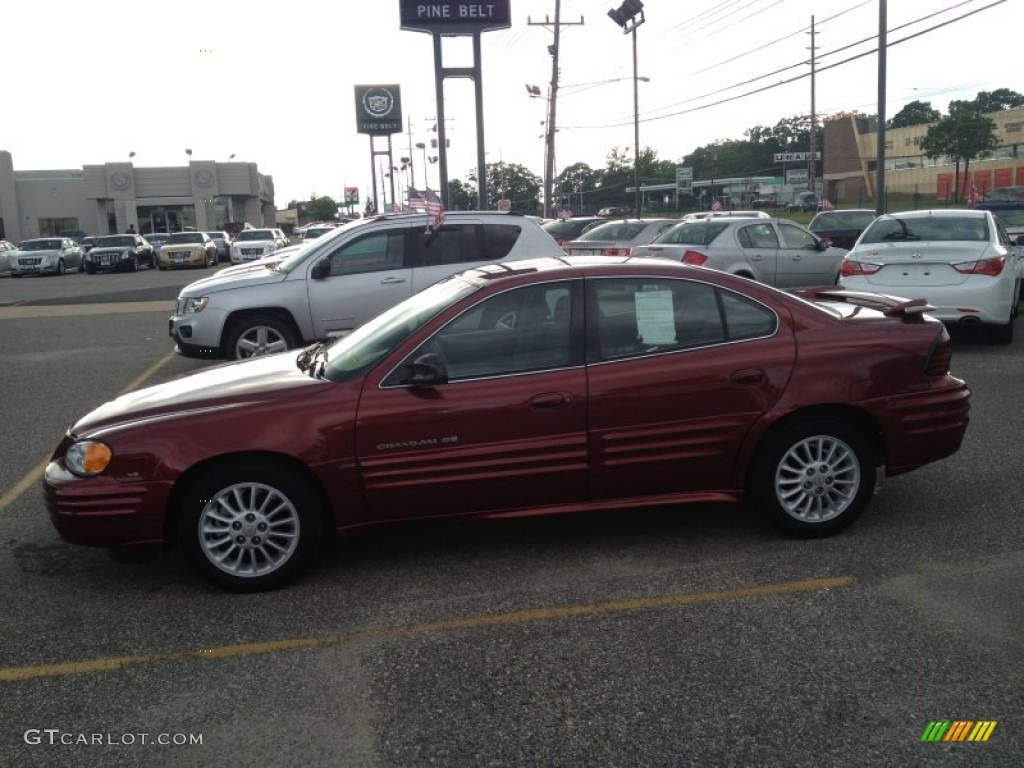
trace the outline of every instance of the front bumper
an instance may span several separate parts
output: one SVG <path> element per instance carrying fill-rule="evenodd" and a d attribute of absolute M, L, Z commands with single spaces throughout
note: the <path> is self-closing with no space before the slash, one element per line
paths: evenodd
<path fill-rule="evenodd" d="M 52 523 L 62 539 L 75 544 L 110 548 L 133 547 L 148 547 L 163 544 L 165 511 L 172 486 L 170 482 L 143 481 L 127 482 L 108 477 L 80 478 L 70 473 L 60 462 L 51 461 L 44 472 L 43 483 L 44 500 Z"/>

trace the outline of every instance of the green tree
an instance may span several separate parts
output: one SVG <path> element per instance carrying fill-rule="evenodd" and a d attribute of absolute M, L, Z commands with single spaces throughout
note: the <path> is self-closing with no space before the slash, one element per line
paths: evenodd
<path fill-rule="evenodd" d="M 598 187 L 601 181 L 601 174 L 593 169 L 586 163 L 579 162 L 566 167 L 556 177 L 554 187 L 557 198 L 557 208 L 566 207 L 579 214 L 586 208 L 593 208 L 592 194 Z"/>
<path fill-rule="evenodd" d="M 448 210 L 476 210 L 478 207 L 476 185 L 456 179 L 451 179 L 448 183 Z"/>
<path fill-rule="evenodd" d="M 329 196 L 314 196 L 305 206 L 306 212 L 310 219 L 316 221 L 332 221 L 338 218 L 338 204 L 334 199 Z"/>
<path fill-rule="evenodd" d="M 539 209 L 539 196 L 543 183 L 542 179 L 520 164 L 500 162 L 488 164 L 485 168 L 490 205 L 481 207 L 495 208 L 499 199 L 508 199 L 511 203 L 511 210 L 530 215 L 536 215 Z M 474 171 L 467 176 L 475 183 L 477 177 Z"/>
<path fill-rule="evenodd" d="M 937 122 L 942 116 L 940 111 L 933 108 L 930 102 L 922 101 L 911 101 L 895 114 L 887 123 L 887 128 L 898 128 L 933 123 Z"/>
<path fill-rule="evenodd" d="M 968 101 L 955 101 L 950 103 L 950 111 L 957 107 L 968 106 L 980 113 L 994 112 L 1024 106 L 1024 95 L 1006 88 L 1002 88 L 989 92 L 985 91 L 979 92 L 974 100 Z"/>
<path fill-rule="evenodd" d="M 960 202 L 964 192 L 960 183 L 960 163 L 964 162 L 964 178 L 968 175 L 970 159 L 985 156 L 998 145 L 996 134 L 996 125 L 993 120 L 977 111 L 973 102 L 953 102 L 950 106 L 950 114 L 942 118 L 929 128 L 921 143 L 921 152 L 929 158 L 949 157 L 954 161 L 955 169 L 954 202 Z"/>

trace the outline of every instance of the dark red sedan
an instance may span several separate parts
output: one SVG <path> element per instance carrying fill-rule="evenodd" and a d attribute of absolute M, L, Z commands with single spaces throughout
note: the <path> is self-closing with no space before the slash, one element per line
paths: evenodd
<path fill-rule="evenodd" d="M 798 536 L 825 536 L 850 524 L 870 502 L 879 468 L 894 476 L 956 453 L 968 425 L 969 389 L 950 373 L 951 349 L 944 325 L 929 317 L 924 303 L 825 288 L 798 296 L 716 271 L 655 259 L 587 257 L 516 262 L 471 270 L 433 285 L 334 343 L 216 367 L 119 397 L 85 416 L 68 431 L 45 471 L 44 486 L 50 517 L 63 539 L 112 548 L 181 545 L 206 577 L 232 590 L 257 590 L 280 585 L 310 560 L 325 531 L 347 534 L 369 526 L 403 520 L 460 516 L 493 518 L 755 498 L 776 523 Z"/>

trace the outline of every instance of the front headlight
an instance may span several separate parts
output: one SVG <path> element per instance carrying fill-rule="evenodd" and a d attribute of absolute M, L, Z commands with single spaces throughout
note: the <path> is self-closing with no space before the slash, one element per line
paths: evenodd
<path fill-rule="evenodd" d="M 106 469 L 112 459 L 112 451 L 106 444 L 95 440 L 79 440 L 70 445 L 65 455 L 65 463 L 70 471 L 77 475 L 88 477 L 98 475 Z"/>
<path fill-rule="evenodd" d="M 210 299 L 206 296 L 194 297 L 184 299 L 182 310 L 183 314 L 197 313 L 203 311 L 207 306 Z"/>
<path fill-rule="evenodd" d="M 130 260 L 133 258 L 133 254 L 130 249 L 122 252 L 120 256 L 121 260 Z"/>

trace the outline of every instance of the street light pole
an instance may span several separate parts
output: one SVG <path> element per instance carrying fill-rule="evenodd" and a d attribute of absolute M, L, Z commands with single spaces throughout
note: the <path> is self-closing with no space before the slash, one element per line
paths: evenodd
<path fill-rule="evenodd" d="M 623 28 L 624 34 L 632 34 L 633 79 L 634 89 L 634 184 L 635 204 L 634 209 L 638 218 L 641 214 L 642 208 L 642 196 L 640 184 L 639 156 L 640 152 L 639 133 L 638 100 L 638 84 L 637 43 L 636 28 L 645 22 L 645 17 L 641 0 L 625 0 L 619 8 L 608 11 L 609 17 Z"/>

